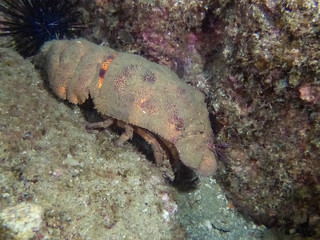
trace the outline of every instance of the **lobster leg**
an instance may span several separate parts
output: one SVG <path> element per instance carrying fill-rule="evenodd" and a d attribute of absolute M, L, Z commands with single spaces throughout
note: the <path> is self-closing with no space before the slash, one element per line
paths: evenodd
<path fill-rule="evenodd" d="M 113 124 L 113 120 L 109 118 L 109 119 L 104 120 L 104 121 L 92 123 L 88 123 L 86 126 L 87 131 L 88 130 L 93 129 L 103 128 L 104 129 L 109 127 Z"/>
<path fill-rule="evenodd" d="M 165 153 L 159 142 L 157 140 L 152 134 L 145 130 L 140 128 L 137 128 L 136 131 L 137 134 L 141 136 L 144 140 L 150 144 L 152 148 L 155 160 L 157 166 L 159 166 L 162 164 Z"/>
<path fill-rule="evenodd" d="M 133 131 L 134 131 L 143 138 L 146 142 L 150 144 L 153 151 L 154 156 L 157 167 L 161 165 L 166 154 L 164 150 L 158 141 L 153 134 L 148 131 L 138 127 L 133 127 L 130 125 L 118 120 L 117 119 L 115 123 L 116 123 L 118 127 L 126 129 L 116 141 L 115 144 L 116 146 L 120 146 L 133 137 Z M 113 124 L 114 123 L 113 119 L 109 118 L 109 119 L 100 122 L 92 123 L 87 124 L 86 128 L 88 129 L 107 128 Z"/>
<path fill-rule="evenodd" d="M 120 146 L 128 140 L 132 138 L 133 134 L 133 127 L 128 124 L 127 124 L 124 126 L 125 130 L 118 139 L 115 143 L 116 146 Z"/>

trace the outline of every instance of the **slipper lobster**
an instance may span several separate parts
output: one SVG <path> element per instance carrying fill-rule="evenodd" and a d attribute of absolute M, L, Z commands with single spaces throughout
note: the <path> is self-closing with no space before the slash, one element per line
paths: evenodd
<path fill-rule="evenodd" d="M 210 176 L 214 174 L 217 168 L 217 164 L 214 152 L 213 135 L 203 94 L 193 87 L 180 80 L 176 74 L 166 67 L 149 61 L 142 57 L 134 54 L 118 52 L 108 47 L 100 46 L 83 39 L 75 40 L 55 40 L 45 43 L 37 57 L 41 60 L 47 74 L 49 84 L 51 89 L 59 98 L 67 100 L 74 104 L 82 104 L 86 99 L 91 98 L 97 111 L 105 120 L 101 122 L 89 124 L 89 127 L 108 127 L 113 124 L 125 129 L 115 144 L 119 146 L 131 138 L 134 132 L 139 135 L 151 145 L 156 163 L 160 164 L 166 155 L 175 161 L 180 161 L 201 176 Z"/>

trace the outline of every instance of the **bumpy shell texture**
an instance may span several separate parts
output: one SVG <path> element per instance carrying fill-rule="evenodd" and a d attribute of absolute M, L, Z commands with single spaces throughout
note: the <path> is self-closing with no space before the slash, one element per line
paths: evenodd
<path fill-rule="evenodd" d="M 99 46 L 85 40 L 62 40 L 47 42 L 39 55 L 45 58 L 49 84 L 55 94 L 61 98 L 76 104 L 82 103 L 90 96 L 93 100 L 96 109 L 101 114 L 148 130 L 173 144 L 178 151 L 180 160 L 187 166 L 196 171 L 199 175 L 210 176 L 216 171 L 217 166 L 215 157 L 212 148 L 212 132 L 205 103 L 203 94 L 194 88 L 181 81 L 176 74 L 166 67 L 156 64 L 136 55 L 132 54 L 117 52 L 111 48 Z"/>

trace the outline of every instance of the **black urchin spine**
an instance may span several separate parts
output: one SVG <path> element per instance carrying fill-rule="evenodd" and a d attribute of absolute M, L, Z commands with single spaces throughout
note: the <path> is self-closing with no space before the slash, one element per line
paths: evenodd
<path fill-rule="evenodd" d="M 84 29 L 84 25 L 79 21 L 80 17 L 80 14 L 77 10 L 79 0 L 74 1 L 64 0 L 4 0 L 0 5 L 0 12 L 3 13 L 3 19 L 0 20 L 0 36 L 11 36 L 12 40 L 9 46 L 14 46 L 15 48 L 22 56 L 27 57 L 34 55 L 45 42 L 55 39 L 72 38 L 82 30 Z"/>

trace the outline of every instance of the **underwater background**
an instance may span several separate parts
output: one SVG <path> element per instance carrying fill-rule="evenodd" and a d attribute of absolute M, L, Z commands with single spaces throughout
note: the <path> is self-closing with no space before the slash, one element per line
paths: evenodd
<path fill-rule="evenodd" d="M 319 64 L 320 50 L 319 1 L 307 0 L 258 1 L 206 0 L 202 1 L 162 0 L 122 1 L 84 1 L 72 1 L 79 21 L 86 26 L 77 36 L 117 50 L 137 54 L 171 69 L 185 82 L 195 87 L 205 94 L 214 136 L 215 149 L 218 160 L 218 172 L 212 177 L 201 178 L 192 187 L 182 190 L 167 181 L 173 176 L 169 162 L 158 168 L 132 142 L 120 148 L 113 145 L 119 134 L 112 131 L 87 131 L 84 126 L 96 114 L 57 99 L 47 86 L 45 73 L 34 67 L 34 57 L 24 58 L 12 48 L 5 47 L 13 39 L 8 36 L 1 38 L 0 59 L 0 232 L 0 239 L 316 239 L 320 238 L 320 118 L 319 111 L 320 97 Z M 0 15 L 0 30 L 5 26 L 3 11 Z"/>

